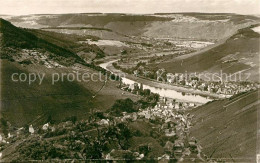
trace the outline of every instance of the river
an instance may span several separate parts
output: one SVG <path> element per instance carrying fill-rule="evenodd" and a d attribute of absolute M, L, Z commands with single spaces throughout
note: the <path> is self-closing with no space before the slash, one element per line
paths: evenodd
<path fill-rule="evenodd" d="M 253 31 L 259 33 L 260 35 L 260 26 L 259 26 L 252 28 Z"/>
<path fill-rule="evenodd" d="M 144 89 L 150 89 L 152 93 L 157 93 L 162 97 L 164 97 L 176 99 L 180 101 L 192 102 L 197 103 L 203 104 L 208 102 L 211 101 L 212 101 L 212 99 L 198 95 L 194 95 L 180 92 L 177 91 L 172 89 L 168 89 L 156 87 L 149 85 L 149 80 L 147 84 L 147 81 L 146 84 L 142 83 Z M 101 67 L 113 73 L 117 74 L 116 73 L 111 71 L 108 67 L 109 66 L 114 62 L 118 61 L 117 60 L 113 60 L 113 61 L 106 62 L 99 65 Z M 140 82 L 135 81 L 130 79 L 126 77 L 122 77 L 122 82 L 126 84 L 130 84 L 138 83 L 140 86 Z"/>

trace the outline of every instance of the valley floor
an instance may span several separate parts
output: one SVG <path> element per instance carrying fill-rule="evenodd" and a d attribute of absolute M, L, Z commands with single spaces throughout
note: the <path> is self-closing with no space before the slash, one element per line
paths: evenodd
<path fill-rule="evenodd" d="M 191 89 L 183 87 L 167 84 L 153 80 L 149 80 L 146 78 L 136 77 L 136 76 L 125 73 L 113 67 L 112 62 L 111 62 L 107 65 L 107 69 L 112 72 L 116 74 L 124 74 L 126 78 L 128 78 L 135 81 L 139 83 L 142 83 L 146 85 L 163 89 L 171 89 L 179 92 L 183 92 L 187 93 L 200 95 L 205 96 L 207 96 L 211 98 L 217 98 L 221 99 L 226 98 L 226 96 L 212 93 L 208 92 Z"/>

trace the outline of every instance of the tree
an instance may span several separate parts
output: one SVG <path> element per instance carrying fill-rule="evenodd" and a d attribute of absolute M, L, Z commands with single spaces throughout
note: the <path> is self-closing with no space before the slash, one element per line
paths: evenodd
<path fill-rule="evenodd" d="M 8 125 L 7 121 L 3 118 L 0 119 L 0 125 L 1 123 L 0 127 L 3 131 L 4 135 L 7 136 L 8 134 Z"/>
<path fill-rule="evenodd" d="M 143 91 L 143 95 L 146 96 L 150 96 L 151 92 L 150 89 L 144 89 Z"/>
<path fill-rule="evenodd" d="M 125 150 L 129 148 L 130 144 L 129 145 L 129 140 L 132 136 L 132 134 L 130 130 L 127 125 L 123 123 L 119 123 L 116 127 L 120 128 L 119 129 L 119 131 L 117 135 L 118 142 L 121 148 Z"/>
<path fill-rule="evenodd" d="M 143 84 L 141 82 L 140 86 L 140 90 L 143 91 Z"/>
<path fill-rule="evenodd" d="M 125 51 L 124 49 L 121 53 L 121 55 L 126 55 L 127 53 L 126 49 Z"/>
<path fill-rule="evenodd" d="M 112 113 L 115 113 L 117 115 L 122 115 L 122 112 L 132 113 L 133 112 L 138 111 L 138 109 L 136 109 L 133 101 L 129 98 L 125 99 L 120 99 L 115 102 L 111 109 Z"/>

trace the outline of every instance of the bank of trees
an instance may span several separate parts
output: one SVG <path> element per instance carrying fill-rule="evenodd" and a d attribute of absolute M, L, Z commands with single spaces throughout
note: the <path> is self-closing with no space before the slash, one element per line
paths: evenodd
<path fill-rule="evenodd" d="M 117 100 L 111 108 L 110 111 L 111 114 L 117 116 L 122 116 L 123 114 L 123 112 L 131 113 L 139 111 L 139 109 L 144 109 L 148 107 L 154 107 L 157 103 L 159 100 L 159 95 L 157 94 L 151 93 L 149 89 L 145 89 L 147 90 L 143 90 L 143 94 L 142 92 L 143 98 L 135 102 L 130 99 L 131 98 Z"/>

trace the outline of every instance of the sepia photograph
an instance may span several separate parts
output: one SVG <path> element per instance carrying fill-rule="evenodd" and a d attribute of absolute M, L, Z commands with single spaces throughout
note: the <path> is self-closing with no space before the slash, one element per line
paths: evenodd
<path fill-rule="evenodd" d="M 260 163 L 260 57 L 260 0 L 255 0 L 0 0 L 0 162 L 155 162 L 166 163 L 219 162 Z"/>

